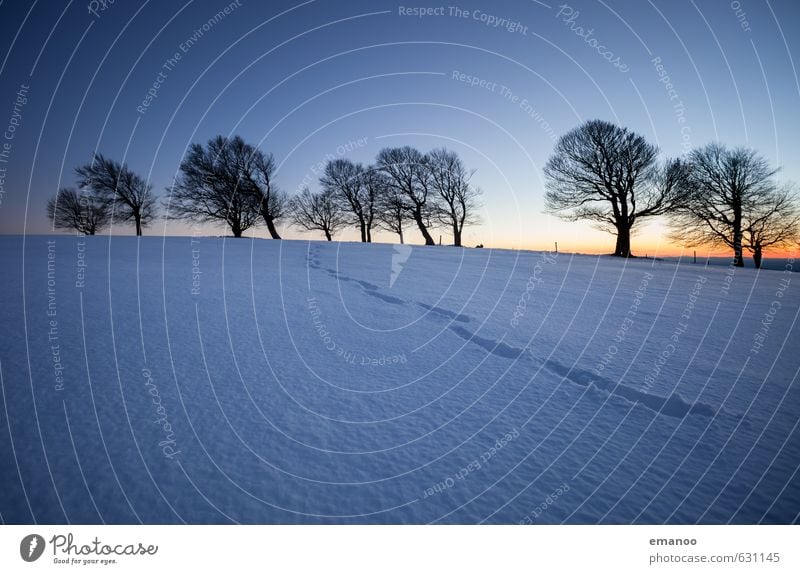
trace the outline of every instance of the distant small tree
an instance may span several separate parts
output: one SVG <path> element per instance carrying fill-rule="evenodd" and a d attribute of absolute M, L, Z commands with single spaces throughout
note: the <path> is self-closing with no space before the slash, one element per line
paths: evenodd
<path fill-rule="evenodd" d="M 469 183 L 473 173 L 469 173 L 456 153 L 443 148 L 430 151 L 426 156 L 426 162 L 430 175 L 431 187 L 436 194 L 434 216 L 439 223 L 451 230 L 455 246 L 462 246 L 462 233 L 465 226 L 480 223 L 476 211 L 479 207 L 478 199 L 481 194 L 480 190 Z"/>
<path fill-rule="evenodd" d="M 586 220 L 594 222 L 600 229 L 616 235 L 616 244 L 613 255 L 624 257 L 631 257 L 631 233 L 639 220 L 667 213 L 679 198 L 679 194 L 684 188 L 677 185 L 684 171 L 682 162 L 673 160 L 661 169 L 657 162 L 658 150 L 641 136 L 629 130 L 601 120 L 591 120 L 567 133 L 558 140 L 555 150 L 544 168 L 547 190 L 545 198 L 546 211 L 568 221 Z"/>
<path fill-rule="evenodd" d="M 743 233 L 744 245 L 752 254 L 755 268 L 761 268 L 764 251 L 770 248 L 797 248 L 800 237 L 798 230 L 800 223 L 800 210 L 798 206 L 798 200 L 792 186 L 785 185 L 759 197 L 759 201 L 749 209 L 743 218 Z"/>
<path fill-rule="evenodd" d="M 110 218 L 108 203 L 89 193 L 80 194 L 73 188 L 62 188 L 56 195 L 47 202 L 47 214 L 54 228 L 71 230 L 84 235 L 94 235 L 108 225 Z"/>
<path fill-rule="evenodd" d="M 75 170 L 78 177 L 78 184 L 80 188 L 102 201 L 106 202 L 115 217 L 123 221 L 130 221 L 134 222 L 137 237 L 142 235 L 142 229 L 151 223 L 156 214 L 157 205 L 155 197 L 152 192 L 152 186 L 125 165 L 105 157 L 101 153 L 96 153 L 92 162 L 80 167 Z"/>
<path fill-rule="evenodd" d="M 348 219 L 334 195 L 329 191 L 324 191 L 317 193 L 313 193 L 306 187 L 300 194 L 291 200 L 291 212 L 293 224 L 306 231 L 322 231 L 329 242 L 333 237 L 342 227 L 347 225 Z"/>
<path fill-rule="evenodd" d="M 403 200 L 403 205 L 410 218 L 414 221 L 422 234 L 426 245 L 436 245 L 429 231 L 432 206 L 429 197 L 431 191 L 430 172 L 426 164 L 426 157 L 416 149 L 409 146 L 399 148 L 385 148 L 379 152 L 376 166 L 386 177 L 388 183 Z"/>
<path fill-rule="evenodd" d="M 168 188 L 169 195 L 167 201 L 169 216 L 198 222 L 225 223 L 236 238 L 241 237 L 246 230 L 254 226 L 262 216 L 263 196 L 254 192 L 254 183 L 247 180 L 243 164 L 252 161 L 252 156 L 241 138 L 230 139 L 223 136 L 217 136 L 209 141 L 205 147 L 200 144 L 191 145 L 180 167 L 180 173 L 172 187 Z"/>
<path fill-rule="evenodd" d="M 340 204 L 343 210 L 351 214 L 352 223 L 358 227 L 362 242 L 371 242 L 371 232 L 374 222 L 378 188 L 375 184 L 373 175 L 361 165 L 346 159 L 333 159 L 326 164 L 324 174 L 319 180 L 323 190 L 331 194 Z"/>
<path fill-rule="evenodd" d="M 713 143 L 689 153 L 689 176 L 682 185 L 686 192 L 682 200 L 671 213 L 672 239 L 688 245 L 710 244 L 732 248 L 735 266 L 744 266 L 743 253 L 747 220 L 758 215 L 765 208 L 769 211 L 769 206 L 775 197 L 775 184 L 772 178 L 779 170 L 771 168 L 766 160 L 752 149 L 740 148 L 729 150 L 723 144 Z M 777 220 L 774 215 L 769 217 L 773 223 Z M 765 247 L 762 241 L 761 248 Z"/>

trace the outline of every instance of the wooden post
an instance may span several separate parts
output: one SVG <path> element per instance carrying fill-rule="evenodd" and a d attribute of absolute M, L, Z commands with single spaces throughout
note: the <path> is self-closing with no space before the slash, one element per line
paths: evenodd
<path fill-rule="evenodd" d="M 696 249 L 694 252 L 693 262 L 695 265 L 697 261 L 696 256 Z"/>
<path fill-rule="evenodd" d="M 555 245 L 555 253 L 558 254 L 558 244 L 556 240 Z"/>

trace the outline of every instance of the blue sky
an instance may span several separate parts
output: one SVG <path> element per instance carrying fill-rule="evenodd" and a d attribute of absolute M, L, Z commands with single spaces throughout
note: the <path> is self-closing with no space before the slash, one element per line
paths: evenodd
<path fill-rule="evenodd" d="M 483 224 L 465 233 L 465 243 L 502 247 L 543 248 L 558 240 L 563 250 L 601 252 L 610 250 L 612 238 L 583 223 L 562 223 L 543 213 L 542 167 L 559 136 L 588 118 L 603 118 L 628 126 L 659 145 L 665 157 L 714 140 L 754 147 L 782 169 L 781 179 L 799 181 L 800 88 L 794 59 L 800 52 L 800 9 L 794 1 L 585 1 L 555 4 L 525 0 L 444 4 L 322 0 L 303 2 L 116 2 L 90 13 L 87 2 L 2 2 L 0 128 L 16 122 L 4 171 L 0 226 L 3 233 L 48 233 L 44 203 L 59 187 L 74 184 L 73 170 L 96 150 L 124 161 L 151 181 L 161 196 L 174 176 L 188 144 L 235 132 L 276 155 L 279 185 L 293 194 L 304 181 L 316 186 L 317 164 L 332 155 L 369 163 L 383 146 L 412 144 L 424 150 L 444 145 L 457 151 L 475 172 L 474 180 L 483 190 Z M 679 247 L 665 243 L 660 223 L 653 223 L 636 236 L 635 252 L 676 253 Z M 186 225 L 157 221 L 146 233 L 188 234 Z M 288 229 L 286 237 L 317 237 Z M 114 233 L 131 234 L 129 226 L 115 226 Z M 221 234 L 224 229 L 207 227 L 202 233 Z M 355 230 L 341 235 L 341 239 L 357 239 Z M 227 5 L 229 13 L 208 24 Z M 21 105 L 17 95 L 22 87 L 26 102 Z M 143 106 L 151 87 L 155 97 Z M 412 7 L 429 11 L 420 17 Z"/>

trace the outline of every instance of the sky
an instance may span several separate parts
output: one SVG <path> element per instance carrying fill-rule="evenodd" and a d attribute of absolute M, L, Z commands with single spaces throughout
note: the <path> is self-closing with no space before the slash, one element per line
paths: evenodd
<path fill-rule="evenodd" d="M 606 119 L 630 128 L 660 147 L 662 159 L 714 141 L 755 148 L 780 169 L 781 181 L 799 181 L 800 85 L 795 59 L 800 53 L 800 4 L 794 0 L 691 1 L 597 0 L 560 4 L 525 0 L 405 4 L 386 0 L 226 1 L 73 2 L 4 0 L 0 5 L 0 232 L 8 235 L 52 233 L 45 211 L 46 201 L 61 187 L 75 185 L 74 169 L 97 151 L 124 162 L 151 182 L 157 194 L 164 198 L 189 144 L 235 133 L 276 156 L 278 185 L 293 195 L 304 185 L 317 190 L 321 162 L 342 156 L 369 165 L 382 147 L 412 145 L 424 151 L 444 146 L 459 153 L 482 191 L 481 224 L 464 231 L 464 245 L 549 250 L 556 241 L 562 251 L 601 253 L 613 250 L 613 237 L 584 222 L 568 223 L 544 213 L 543 167 L 560 136 L 590 118 Z M 683 246 L 667 242 L 663 220 L 640 226 L 634 238 L 634 254 L 679 255 Z M 224 234 L 223 227 L 193 227 L 161 217 L 145 231 L 150 235 Z M 285 238 L 322 238 L 283 226 Z M 117 222 L 110 233 L 132 235 L 132 226 Z M 341 240 L 358 240 L 356 229 L 340 234 Z M 378 233 L 376 241 L 397 241 L 390 233 Z M 420 243 L 420 234 L 412 228 L 406 239 Z M 266 228 L 258 227 L 250 235 L 266 238 Z"/>

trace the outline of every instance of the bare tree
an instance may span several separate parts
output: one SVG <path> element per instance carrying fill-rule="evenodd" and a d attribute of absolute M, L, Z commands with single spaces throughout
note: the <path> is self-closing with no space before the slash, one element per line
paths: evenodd
<path fill-rule="evenodd" d="M 152 192 L 152 186 L 125 165 L 105 157 L 101 154 L 96 153 L 92 162 L 76 169 L 79 187 L 107 203 L 113 215 L 124 221 L 134 221 L 137 236 L 142 236 L 142 229 L 151 223 L 156 214 L 156 199 Z"/>
<path fill-rule="evenodd" d="M 388 231 L 399 235 L 400 243 L 404 244 L 404 230 L 412 221 L 406 210 L 403 197 L 397 189 L 393 186 L 385 185 L 378 197 L 377 210 L 376 215 L 380 226 L 384 229 Z"/>
<path fill-rule="evenodd" d="M 352 213 L 352 223 L 360 229 L 361 242 L 371 242 L 371 232 L 375 217 L 375 206 L 379 189 L 373 175 L 361 165 L 346 159 L 335 159 L 326 164 L 324 174 L 320 179 L 320 183 L 324 191 L 328 192 L 340 202 L 344 211 Z"/>
<path fill-rule="evenodd" d="M 168 209 L 171 217 L 200 222 L 225 223 L 236 237 L 240 237 L 262 217 L 263 198 L 253 192 L 253 183 L 245 178 L 242 165 L 252 161 L 252 155 L 240 137 L 231 139 L 218 135 L 209 141 L 205 148 L 200 144 L 192 144 L 180 167 L 180 173 L 173 186 L 169 188 Z"/>
<path fill-rule="evenodd" d="M 330 191 L 324 191 L 317 193 L 313 193 L 306 187 L 300 194 L 291 200 L 291 211 L 293 223 L 305 231 L 322 231 L 329 242 L 333 237 L 342 227 L 348 224 L 348 219 L 340 204 Z"/>
<path fill-rule="evenodd" d="M 478 207 L 478 199 L 481 193 L 479 189 L 469 183 L 474 172 L 468 172 L 455 152 L 442 148 L 428 152 L 426 164 L 429 170 L 431 187 L 436 194 L 434 216 L 439 223 L 451 229 L 455 246 L 462 246 L 462 233 L 465 225 L 477 224 L 479 219 L 476 213 Z"/>
<path fill-rule="evenodd" d="M 245 190 L 255 196 L 258 212 L 264 220 L 271 238 L 276 239 L 281 239 L 276 227 L 276 223 L 288 214 L 288 197 L 285 192 L 277 187 L 274 182 L 275 163 L 272 154 L 267 154 L 256 147 L 245 143 L 240 137 L 236 136 L 232 141 L 234 152 L 240 159 L 241 167 L 240 179 Z"/>
<path fill-rule="evenodd" d="M 379 204 L 382 196 L 386 193 L 388 186 L 386 177 L 382 172 L 373 166 L 367 166 L 364 170 L 362 176 L 364 191 L 363 200 L 365 225 L 367 236 L 367 242 L 372 242 L 372 230 L 377 227 L 378 221 Z"/>
<path fill-rule="evenodd" d="M 770 167 L 767 161 L 753 150 L 745 148 L 727 149 L 723 144 L 713 143 L 694 151 L 689 155 L 690 173 L 684 185 L 686 192 L 683 199 L 671 215 L 673 229 L 671 237 L 688 245 L 710 244 L 728 247 L 734 251 L 734 266 L 744 266 L 743 254 L 745 223 L 748 218 L 757 214 L 765 204 L 769 204 L 775 191 L 775 185 L 772 179 L 778 170 Z"/>
<path fill-rule="evenodd" d="M 398 196 L 403 198 L 403 206 L 410 217 L 417 225 L 424 238 L 426 245 L 436 245 L 428 230 L 432 207 L 428 201 L 430 190 L 430 176 L 425 157 L 417 149 L 407 146 L 400 148 L 386 148 L 380 151 L 377 158 L 377 166 L 385 175 L 390 186 L 396 190 Z"/>
<path fill-rule="evenodd" d="M 761 268 L 763 252 L 769 248 L 780 248 L 797 247 L 800 240 L 798 229 L 800 225 L 800 213 L 797 197 L 791 185 L 785 185 L 759 197 L 757 202 L 743 217 L 744 242 L 746 247 L 752 254 L 754 263 L 756 268 Z"/>
<path fill-rule="evenodd" d="M 568 221 L 587 220 L 594 222 L 600 229 L 616 235 L 615 256 L 631 257 L 631 231 L 640 219 L 664 214 L 669 210 L 684 188 L 674 184 L 682 169 L 681 162 L 670 162 L 661 170 L 657 162 L 658 150 L 640 135 L 605 121 L 591 120 L 562 136 L 557 143 L 554 153 L 549 159 L 544 170 L 546 178 L 546 211 Z"/>
<path fill-rule="evenodd" d="M 47 214 L 52 223 L 54 228 L 69 229 L 84 235 L 94 235 L 108 225 L 110 218 L 110 214 L 107 202 L 88 192 L 80 194 L 73 188 L 62 188 L 54 197 L 47 201 Z"/>

